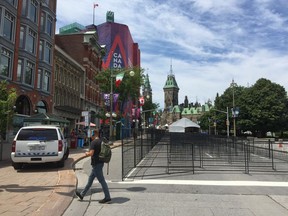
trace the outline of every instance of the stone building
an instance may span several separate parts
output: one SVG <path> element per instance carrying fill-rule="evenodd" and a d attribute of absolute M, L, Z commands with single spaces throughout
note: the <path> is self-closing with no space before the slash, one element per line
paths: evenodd
<path fill-rule="evenodd" d="M 75 123 L 80 121 L 81 114 L 84 97 L 84 88 L 85 72 L 85 68 L 73 59 L 66 53 L 62 49 L 55 45 L 55 64 L 54 87 L 54 99 L 53 97 L 54 108 L 53 113 L 58 116 L 62 117 L 66 119 L 70 122 L 70 129 L 75 128 Z"/>
<path fill-rule="evenodd" d="M 98 83 L 95 78 L 102 68 L 102 61 L 103 53 L 105 53 L 105 49 L 98 44 L 98 36 L 97 27 L 93 25 L 87 26 L 84 30 L 73 33 L 67 33 L 67 28 L 65 28 L 65 33 L 60 30 L 60 34 L 55 35 L 55 42 L 57 46 L 73 59 L 74 59 L 78 66 L 74 68 L 76 72 L 75 79 L 77 76 L 79 65 L 82 71 L 84 68 L 84 76 L 77 82 L 82 82 L 78 85 L 80 92 L 80 100 L 79 100 L 79 95 L 77 95 L 77 101 L 70 101 L 73 99 L 64 98 L 68 95 L 62 94 L 59 92 L 55 92 L 60 98 L 55 99 L 55 102 L 59 101 L 64 100 L 65 106 L 73 106 L 76 104 L 77 106 L 74 111 L 78 113 L 78 109 L 85 111 L 89 111 L 91 114 L 91 122 L 99 124 L 99 119 L 96 118 L 96 114 L 100 112 L 102 103 L 101 94 Z M 65 71 L 59 69 L 59 73 L 58 76 L 65 77 L 60 74 Z M 67 70 L 67 64 L 64 69 Z M 81 114 L 80 113 L 79 118 L 80 121 Z M 72 25 L 71 28 L 75 28 Z M 70 75 L 72 72 L 70 70 Z M 59 110 L 58 106 L 57 109 Z M 66 91 L 67 94 L 67 88 Z"/>
<path fill-rule="evenodd" d="M 172 64 L 170 67 L 170 72 L 163 88 L 164 92 L 164 109 L 161 118 L 161 125 L 169 125 L 178 120 L 184 117 L 189 119 L 196 123 L 199 123 L 199 119 L 203 114 L 203 113 L 207 112 L 211 109 L 212 105 L 209 101 L 202 105 L 198 102 L 194 103 L 189 103 L 188 98 L 189 97 L 185 96 L 184 102 L 180 104 L 179 105 L 178 98 L 179 88 L 172 70 Z"/>

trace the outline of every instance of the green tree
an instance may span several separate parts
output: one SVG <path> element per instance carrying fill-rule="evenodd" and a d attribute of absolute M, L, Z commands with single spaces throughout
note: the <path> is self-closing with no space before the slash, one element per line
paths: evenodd
<path fill-rule="evenodd" d="M 280 131 L 286 127 L 287 129 L 287 118 L 288 114 L 287 105 L 287 94 L 284 88 L 278 84 L 274 83 L 267 79 L 261 78 L 251 87 L 246 89 L 241 98 L 242 102 L 241 120 L 239 122 L 245 130 L 250 130 L 256 135 L 264 137 L 268 131 Z"/>
<path fill-rule="evenodd" d="M 99 83 L 100 91 L 103 93 L 110 93 L 111 89 L 111 80 L 112 78 L 112 83 L 113 93 L 119 93 L 118 103 L 121 105 L 122 104 L 129 100 L 133 100 L 134 104 L 139 101 L 138 100 L 140 93 L 140 88 L 143 82 L 143 69 L 137 68 L 131 68 L 127 69 L 108 69 L 100 72 L 95 78 L 98 83 Z M 121 83 L 117 88 L 116 83 L 116 75 L 121 73 L 125 73 Z M 106 110 L 104 110 L 101 116 L 104 120 L 105 116 Z M 134 71 L 134 76 L 131 76 L 129 72 Z M 120 117 L 122 116 L 118 116 L 118 120 Z"/>
<path fill-rule="evenodd" d="M 154 116 L 155 117 L 158 107 L 159 109 L 159 104 L 157 104 L 152 102 L 151 98 L 145 98 L 145 102 L 143 106 L 142 105 L 142 110 L 144 114 L 143 113 L 143 118 L 145 118 L 144 121 L 146 123 L 148 122 L 149 118 L 150 117 Z"/>
<path fill-rule="evenodd" d="M 240 113 L 236 119 L 237 131 L 250 131 L 254 134 L 262 137 L 265 136 L 268 131 L 275 132 L 282 131 L 288 128 L 287 122 L 288 118 L 288 103 L 287 94 L 284 88 L 278 84 L 274 83 L 261 77 L 253 86 L 245 88 L 240 86 L 228 87 L 221 96 L 216 95 L 215 104 L 215 109 L 225 111 L 229 107 L 230 129 L 233 127 L 233 119 L 231 115 L 231 109 L 233 106 L 233 92 L 234 94 L 234 99 L 235 107 L 239 107 Z M 224 130 L 225 125 L 224 123 L 226 118 L 224 113 L 216 112 L 213 108 L 210 112 L 214 113 L 215 118 L 222 123 L 217 125 L 218 130 Z"/>
<path fill-rule="evenodd" d="M 243 102 L 241 98 L 242 98 L 242 94 L 244 93 L 246 88 L 242 86 L 238 86 L 236 83 L 234 86 L 229 86 L 220 97 L 218 93 L 216 96 L 214 104 L 214 109 L 211 110 L 212 114 L 213 112 L 215 117 L 214 118 L 218 121 L 217 126 L 218 130 L 225 131 L 226 134 L 227 127 L 226 122 L 227 118 L 227 114 L 223 113 L 223 112 L 227 112 L 227 108 L 228 106 L 229 124 L 230 122 L 229 129 L 233 128 L 232 110 L 233 106 L 233 94 L 234 96 L 234 104 L 235 108 L 238 107 L 240 111 L 239 115 L 236 119 L 237 122 L 241 117 L 242 113 L 242 108 Z M 241 127 L 237 125 L 237 130 L 241 130 Z M 221 112 L 215 110 L 218 110 L 223 111 Z"/>
<path fill-rule="evenodd" d="M 16 90 L 12 88 L 13 89 L 8 89 L 8 86 L 6 81 L 1 81 L 0 84 L 0 135 L 4 140 L 6 137 L 6 131 L 8 128 L 13 116 L 14 111 L 13 106 L 15 105 L 15 101 L 17 97 Z"/>
<path fill-rule="evenodd" d="M 200 124 L 201 129 L 205 131 L 208 131 L 208 133 L 210 132 L 209 129 L 211 129 L 212 125 L 213 127 L 213 119 L 214 113 L 211 111 L 207 112 L 206 112 L 199 118 Z"/>

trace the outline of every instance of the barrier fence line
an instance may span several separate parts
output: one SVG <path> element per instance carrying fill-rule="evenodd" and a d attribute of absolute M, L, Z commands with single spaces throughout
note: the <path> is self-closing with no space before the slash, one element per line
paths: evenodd
<path fill-rule="evenodd" d="M 192 172 L 193 174 L 198 172 L 225 171 L 241 172 L 248 174 L 251 172 L 288 172 L 288 151 L 287 144 L 281 143 L 281 145 L 270 139 L 264 140 L 259 140 L 254 138 L 214 136 L 201 134 L 185 133 L 170 133 L 164 130 L 153 129 L 140 129 L 136 132 L 136 136 L 129 136 L 122 139 L 122 180 L 131 174 L 132 169 L 134 177 L 144 177 L 150 168 L 158 168 L 160 173 L 166 172 L 170 174 L 182 172 Z M 123 128 L 123 134 L 134 134 Z M 158 174 L 154 170 L 154 175 Z"/>

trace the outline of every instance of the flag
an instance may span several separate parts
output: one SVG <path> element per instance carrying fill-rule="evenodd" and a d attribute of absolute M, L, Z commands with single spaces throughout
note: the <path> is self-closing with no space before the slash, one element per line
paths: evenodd
<path fill-rule="evenodd" d="M 116 84 L 115 82 L 116 87 L 119 87 L 121 83 L 124 76 L 124 72 L 117 74 L 116 77 Z"/>
<path fill-rule="evenodd" d="M 94 3 L 93 7 L 94 5 L 94 8 L 100 6 L 98 4 Z"/>
<path fill-rule="evenodd" d="M 139 97 L 139 102 L 140 106 L 143 106 L 145 102 L 145 100 L 143 96 L 141 97 Z"/>

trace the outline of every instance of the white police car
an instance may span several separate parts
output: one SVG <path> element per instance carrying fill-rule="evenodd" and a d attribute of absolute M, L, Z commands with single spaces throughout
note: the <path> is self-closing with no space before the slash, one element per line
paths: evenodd
<path fill-rule="evenodd" d="M 23 164 L 40 163 L 44 163 L 53 162 L 57 163 L 57 167 L 63 167 L 65 162 L 69 155 L 69 150 L 67 142 L 62 133 L 60 128 L 56 126 L 44 125 L 37 126 L 32 126 L 22 127 L 17 133 L 13 141 L 11 154 L 12 164 L 15 170 L 22 169 Z"/>

